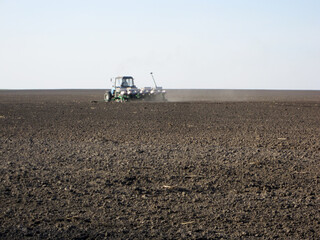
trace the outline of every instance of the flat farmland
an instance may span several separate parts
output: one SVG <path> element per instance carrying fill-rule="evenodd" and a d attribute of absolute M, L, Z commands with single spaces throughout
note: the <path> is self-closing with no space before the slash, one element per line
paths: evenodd
<path fill-rule="evenodd" d="M 243 91 L 221 90 L 168 90 L 168 102 L 143 102 L 105 103 L 101 101 L 104 90 L 40 90 L 36 91 L 0 91 L 0 239 L 38 238 L 81 239 L 233 239 L 320 239 L 320 91 Z"/>

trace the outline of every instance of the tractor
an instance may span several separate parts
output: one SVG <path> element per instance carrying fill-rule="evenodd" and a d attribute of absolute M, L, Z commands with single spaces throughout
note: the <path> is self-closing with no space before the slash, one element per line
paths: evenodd
<path fill-rule="evenodd" d="M 154 79 L 152 73 L 151 73 L 155 86 L 154 88 L 148 87 L 141 88 L 137 88 L 134 83 L 134 78 L 130 76 L 122 76 L 111 79 L 113 83 L 112 87 L 110 91 L 107 90 L 104 95 L 104 101 L 107 102 L 113 101 L 120 102 L 124 102 L 132 100 L 158 101 L 166 101 L 165 96 L 166 91 L 161 88 L 163 87 L 157 87 Z"/>

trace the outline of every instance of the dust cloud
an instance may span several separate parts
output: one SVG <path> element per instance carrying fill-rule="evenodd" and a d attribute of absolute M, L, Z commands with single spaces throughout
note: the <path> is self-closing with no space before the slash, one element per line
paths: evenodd
<path fill-rule="evenodd" d="M 320 101 L 320 91 L 310 91 L 288 90 L 224 90 L 190 89 L 171 89 L 167 91 L 166 97 L 168 101 L 173 102 L 198 102 L 196 101 L 205 102 L 230 102 L 265 101 Z"/>

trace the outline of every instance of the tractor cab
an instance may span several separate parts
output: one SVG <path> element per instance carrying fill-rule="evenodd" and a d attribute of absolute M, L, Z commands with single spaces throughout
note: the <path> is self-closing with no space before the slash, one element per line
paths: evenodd
<path fill-rule="evenodd" d="M 135 80 L 131 77 L 127 76 L 123 77 L 116 77 L 115 80 L 115 88 L 135 88 L 134 81 Z"/>

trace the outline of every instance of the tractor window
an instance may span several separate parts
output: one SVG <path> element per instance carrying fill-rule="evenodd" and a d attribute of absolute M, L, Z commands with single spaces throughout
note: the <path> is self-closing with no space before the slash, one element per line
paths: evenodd
<path fill-rule="evenodd" d="M 133 87 L 134 83 L 133 85 L 133 79 L 131 78 L 125 78 L 121 80 L 123 81 L 122 82 L 121 86 L 124 87 Z"/>
<path fill-rule="evenodd" d="M 115 82 L 116 87 L 120 87 L 122 82 L 122 79 L 116 79 L 116 84 Z"/>
<path fill-rule="evenodd" d="M 126 79 L 123 79 L 122 82 L 121 86 L 124 87 L 128 87 L 128 83 Z"/>

